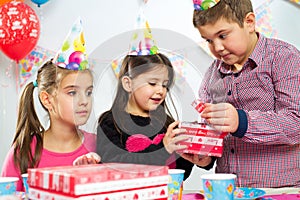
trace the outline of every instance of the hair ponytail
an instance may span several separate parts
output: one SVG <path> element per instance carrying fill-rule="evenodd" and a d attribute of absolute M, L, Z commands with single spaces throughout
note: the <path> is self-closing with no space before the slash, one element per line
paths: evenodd
<path fill-rule="evenodd" d="M 45 130 L 40 122 L 34 106 L 34 88 L 37 87 L 38 89 L 38 96 L 43 91 L 51 95 L 55 95 L 56 90 L 63 79 L 66 76 L 73 73 L 77 73 L 77 71 L 62 68 L 58 67 L 50 60 L 45 63 L 38 69 L 36 81 L 27 84 L 23 91 L 19 101 L 18 113 L 18 117 L 16 131 L 13 142 L 14 152 L 14 162 L 15 166 L 19 169 L 21 173 L 26 173 L 28 168 L 37 167 L 41 158 L 43 147 L 43 137 Z M 39 101 L 44 109 L 49 113 L 47 109 L 40 100 Z M 34 138 L 36 141 L 35 146 L 32 146 Z M 88 68 L 87 70 L 90 72 Z"/>
<path fill-rule="evenodd" d="M 19 101 L 18 114 L 18 118 L 17 122 L 16 131 L 13 141 L 14 149 L 14 163 L 19 169 L 21 173 L 27 173 L 27 169 L 30 167 L 35 167 L 39 162 L 43 146 L 43 138 L 42 133 L 44 132 L 44 128 L 40 122 L 34 107 L 34 101 L 33 94 L 35 86 L 32 82 L 27 84 L 23 91 Z M 34 137 L 35 137 L 37 141 L 33 151 L 31 149 L 31 144 Z"/>

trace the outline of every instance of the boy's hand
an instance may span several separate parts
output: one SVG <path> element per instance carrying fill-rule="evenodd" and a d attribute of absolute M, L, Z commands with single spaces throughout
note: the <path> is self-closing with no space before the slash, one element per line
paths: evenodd
<path fill-rule="evenodd" d="M 201 167 L 205 167 L 209 165 L 211 162 L 211 157 L 209 156 L 201 156 L 197 154 L 190 154 L 184 153 L 179 155 L 181 156 L 181 157 Z"/>
<path fill-rule="evenodd" d="M 179 125 L 179 121 L 174 121 L 176 122 L 171 123 L 168 128 L 166 133 L 163 139 L 163 143 L 165 147 L 165 148 L 170 154 L 174 152 L 179 150 L 186 149 L 187 147 L 186 145 L 182 145 L 176 144 L 180 141 L 186 140 L 190 137 L 188 136 L 181 135 L 179 134 L 184 133 L 187 131 L 184 129 L 174 128 Z"/>
<path fill-rule="evenodd" d="M 100 162 L 101 160 L 101 158 L 97 153 L 91 152 L 89 153 L 88 153 L 79 157 L 78 157 L 73 161 L 73 165 L 81 165 L 92 164 L 96 164 Z"/>
<path fill-rule="evenodd" d="M 204 109 L 201 114 L 201 117 L 205 119 L 208 124 L 213 126 L 213 127 L 219 131 L 226 132 L 230 132 L 232 133 L 236 131 L 238 127 L 239 123 L 238 113 L 235 107 L 228 103 L 220 103 L 216 104 L 206 103 Z"/>

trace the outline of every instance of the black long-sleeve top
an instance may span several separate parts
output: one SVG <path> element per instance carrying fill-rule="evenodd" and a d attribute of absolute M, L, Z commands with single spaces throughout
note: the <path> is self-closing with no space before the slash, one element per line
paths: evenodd
<path fill-rule="evenodd" d="M 149 117 L 144 117 L 121 113 L 118 113 L 119 122 L 122 123 L 122 127 L 117 124 L 113 117 L 113 112 L 109 111 L 102 115 L 102 119 L 98 125 L 97 130 L 97 153 L 101 156 L 101 160 L 103 163 L 108 162 L 134 163 L 137 164 L 162 165 L 168 165 L 170 168 L 185 169 L 185 180 L 190 174 L 194 164 L 182 158 L 177 153 L 169 154 L 164 147 L 162 139 L 163 136 L 166 132 L 167 128 L 162 125 L 162 122 Z M 142 136 L 137 138 L 146 138 L 136 140 L 133 144 L 137 147 L 138 151 L 133 151 L 128 146 L 129 141 L 136 136 Z M 168 162 L 171 158 L 174 162 Z M 159 143 L 152 142 L 150 141 L 159 141 Z"/>

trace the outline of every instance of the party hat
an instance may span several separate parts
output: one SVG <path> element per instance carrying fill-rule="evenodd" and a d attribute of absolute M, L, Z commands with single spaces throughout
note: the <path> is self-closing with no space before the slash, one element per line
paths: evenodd
<path fill-rule="evenodd" d="M 134 32 L 131 41 L 128 55 L 153 55 L 158 53 L 158 47 L 157 47 L 155 42 L 153 39 L 151 30 L 147 20 L 146 19 L 143 10 L 141 9 L 138 15 L 136 24 L 137 28 Z"/>
<path fill-rule="evenodd" d="M 206 10 L 216 5 L 220 0 L 193 0 L 194 5 L 194 9 L 199 11 L 204 10 Z"/>
<path fill-rule="evenodd" d="M 52 62 L 56 64 L 60 67 L 72 70 L 83 70 L 88 68 L 89 67 L 86 53 L 84 36 L 83 31 L 82 22 L 81 18 L 78 18 L 73 25 L 67 36 L 64 41 L 61 47 Z"/>

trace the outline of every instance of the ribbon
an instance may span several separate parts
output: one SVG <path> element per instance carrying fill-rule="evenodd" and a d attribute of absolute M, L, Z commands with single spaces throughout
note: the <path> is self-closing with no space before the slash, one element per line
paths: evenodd
<path fill-rule="evenodd" d="M 126 149 L 130 152 L 138 152 L 144 150 L 152 144 L 158 145 L 162 140 L 165 135 L 166 134 L 159 134 L 155 136 L 153 140 L 152 140 L 146 136 L 142 134 L 136 134 L 129 137 L 126 142 Z"/>

